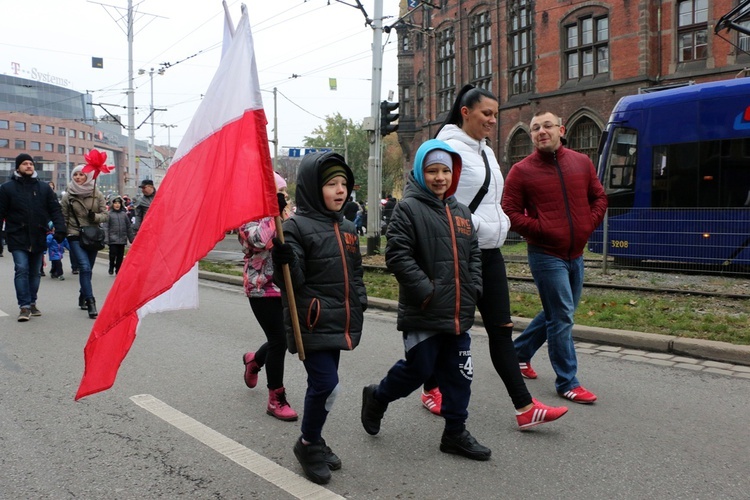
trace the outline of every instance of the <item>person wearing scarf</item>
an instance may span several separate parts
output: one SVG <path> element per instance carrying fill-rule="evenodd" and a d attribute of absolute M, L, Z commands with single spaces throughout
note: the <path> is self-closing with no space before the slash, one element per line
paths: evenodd
<path fill-rule="evenodd" d="M 62 199 L 62 210 L 68 230 L 67 235 L 71 251 L 79 265 L 79 279 L 80 287 L 78 303 L 80 309 L 87 310 L 90 318 L 96 318 L 98 314 L 91 280 L 93 267 L 98 251 L 84 249 L 80 243 L 80 231 L 82 226 L 95 226 L 107 221 L 106 201 L 102 193 L 96 188 L 93 174 L 83 172 L 84 165 L 79 165 L 73 169 L 67 191 Z"/>

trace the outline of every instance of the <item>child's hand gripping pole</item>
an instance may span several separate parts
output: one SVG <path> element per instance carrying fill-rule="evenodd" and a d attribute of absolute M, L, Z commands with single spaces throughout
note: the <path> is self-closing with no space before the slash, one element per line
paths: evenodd
<path fill-rule="evenodd" d="M 288 263 L 282 263 L 282 269 L 292 324 L 295 343 L 298 353 L 298 357 L 302 362 L 305 358 L 304 348 L 302 340 L 297 313 L 296 303 L 294 295 L 289 267 Z M 277 237 L 281 243 L 284 243 L 284 239 L 282 225 L 282 220 L 280 216 L 276 216 L 275 221 Z"/>

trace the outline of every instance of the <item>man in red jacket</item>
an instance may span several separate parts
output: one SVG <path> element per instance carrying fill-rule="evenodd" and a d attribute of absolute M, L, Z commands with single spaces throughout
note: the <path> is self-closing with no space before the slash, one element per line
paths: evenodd
<path fill-rule="evenodd" d="M 582 292 L 584 268 L 582 254 L 588 238 L 603 219 L 607 208 L 607 199 L 592 162 L 588 157 L 565 147 L 565 128 L 556 114 L 544 111 L 536 114 L 530 124 L 534 152 L 511 168 L 506 180 L 502 206 L 511 221 L 511 229 L 527 239 L 529 265 L 544 308 L 515 341 L 522 374 L 527 378 L 538 377 L 530 364 L 531 358 L 546 340 L 552 366 L 556 374 L 555 388 L 560 396 L 578 403 L 593 403 L 598 398 L 581 385 L 577 378 L 577 361 L 572 335 L 574 316 Z"/>

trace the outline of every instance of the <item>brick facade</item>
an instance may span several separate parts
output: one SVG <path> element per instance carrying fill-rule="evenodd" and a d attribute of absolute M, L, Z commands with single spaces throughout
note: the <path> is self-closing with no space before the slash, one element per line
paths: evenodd
<path fill-rule="evenodd" d="M 466 83 L 474 83 L 478 65 L 474 61 L 477 16 L 484 15 L 489 18 L 491 71 L 483 77 L 500 102 L 497 132 L 490 140 L 505 173 L 524 150 L 531 151 L 527 125 L 535 112 L 547 109 L 561 116 L 572 145 L 594 157 L 598 139 L 614 106 L 621 97 L 637 93 L 643 88 L 726 79 L 747 74 L 750 57 L 725 40 L 737 45 L 740 35 L 735 31 L 713 34 L 717 21 L 737 4 L 737 0 L 708 0 L 705 12 L 699 0 L 691 0 L 684 6 L 682 0 L 626 0 L 604 1 L 546 0 L 442 0 L 440 9 L 421 6 L 413 10 L 397 28 L 399 36 L 399 99 L 402 104 L 398 137 L 404 153 L 406 171 L 410 168 L 415 151 L 423 141 L 433 137 L 446 115 L 446 89 L 439 88 L 445 80 L 445 53 L 454 50 L 454 94 Z M 513 51 L 512 38 L 524 24 L 528 42 L 527 63 L 513 63 L 515 54 L 522 61 L 524 50 Z M 528 86 L 515 85 L 510 74 L 518 74 L 525 64 L 531 76 Z M 454 45 L 444 43 L 448 29 L 453 29 Z M 402 15 L 407 14 L 406 2 L 402 0 Z M 523 8 L 528 9 L 528 17 L 523 16 Z M 690 26 L 687 19 L 698 20 Z"/>

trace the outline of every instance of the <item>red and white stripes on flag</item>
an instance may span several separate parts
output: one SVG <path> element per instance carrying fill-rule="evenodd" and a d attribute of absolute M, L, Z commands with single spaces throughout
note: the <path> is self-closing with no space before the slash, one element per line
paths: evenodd
<path fill-rule="evenodd" d="M 230 229 L 237 228 L 248 221 L 279 214 L 266 128 L 267 121 L 262 105 L 252 38 L 247 12 L 243 12 L 236 31 L 204 98 L 190 124 L 132 246 L 95 322 L 84 350 L 85 369 L 75 400 L 111 388 L 119 368 L 135 338 L 140 320 L 150 312 L 198 307 L 197 262 L 208 254 Z"/>

